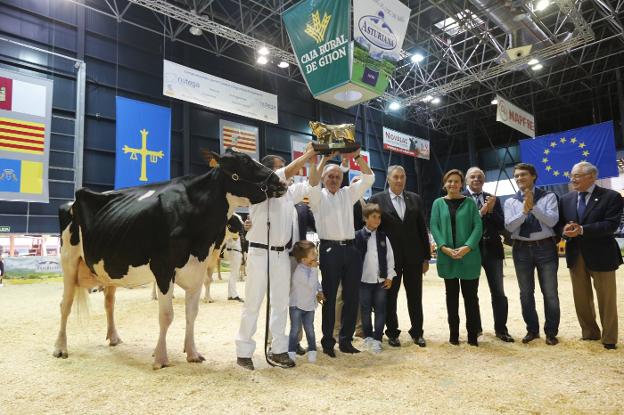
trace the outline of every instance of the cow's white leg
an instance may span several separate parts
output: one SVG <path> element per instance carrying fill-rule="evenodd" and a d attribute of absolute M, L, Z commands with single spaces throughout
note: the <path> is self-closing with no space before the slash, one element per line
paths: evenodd
<path fill-rule="evenodd" d="M 68 358 L 66 329 L 68 317 L 71 311 L 78 280 L 78 267 L 80 259 L 77 253 L 77 248 L 69 246 L 63 251 L 61 251 L 61 262 L 63 273 L 63 280 L 64 284 L 63 297 L 60 306 L 61 316 L 60 327 L 53 353 L 53 356 L 57 357 Z M 64 234 L 64 243 L 69 245 L 69 237 Z"/>
<path fill-rule="evenodd" d="M 152 300 L 156 300 L 158 299 L 157 292 L 157 285 L 155 281 L 152 285 L 152 294 L 151 296 Z"/>
<path fill-rule="evenodd" d="M 213 271 L 212 267 L 207 267 L 206 272 L 203 283 L 205 288 L 205 293 L 203 301 L 206 303 L 212 303 L 215 301 L 211 298 L 210 291 L 212 280 Z"/>
<path fill-rule="evenodd" d="M 168 329 L 173 320 L 173 312 L 172 297 L 174 284 L 170 282 L 168 293 L 163 295 L 160 291 L 158 291 L 159 313 L 159 320 L 160 332 L 158 342 L 154 352 L 154 356 L 153 369 L 155 370 L 160 369 L 169 365 L 166 344 L 166 337 Z"/>
<path fill-rule="evenodd" d="M 196 287 L 186 290 L 185 297 L 186 327 L 184 347 L 184 351 L 187 355 L 187 362 L 201 362 L 205 360 L 203 356 L 197 352 L 194 340 L 194 326 L 199 307 L 199 301 L 201 294 L 201 283 Z"/>
<path fill-rule="evenodd" d="M 218 277 L 219 280 L 222 280 L 221 269 L 221 258 L 219 257 L 217 261 L 217 267 L 216 265 Z"/>
<path fill-rule="evenodd" d="M 107 320 L 107 335 L 106 339 L 109 340 L 109 346 L 115 346 L 122 342 L 118 334 L 115 326 L 114 317 L 114 311 L 116 286 L 108 286 L 104 288 L 105 301 L 105 305 Z"/>
<path fill-rule="evenodd" d="M 63 266 L 64 274 L 64 284 L 63 297 L 60 305 L 61 317 L 60 327 L 54 349 L 53 356 L 57 357 L 68 358 L 66 329 L 68 317 L 71 311 L 76 287 L 76 281 L 77 267 L 72 267 L 73 271 L 70 270 Z"/>

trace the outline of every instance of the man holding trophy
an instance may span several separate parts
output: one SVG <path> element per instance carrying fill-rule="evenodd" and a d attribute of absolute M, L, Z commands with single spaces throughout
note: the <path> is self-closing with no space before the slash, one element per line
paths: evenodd
<path fill-rule="evenodd" d="M 352 343 L 359 303 L 359 288 L 361 276 L 361 258 L 354 244 L 353 206 L 374 183 L 374 175 L 367 163 L 359 153 L 359 145 L 353 142 L 329 144 L 326 148 L 318 148 L 319 144 L 314 144 L 315 150 L 325 154 L 318 167 L 312 167 L 310 173 L 310 206 L 315 218 L 317 231 L 320 241 L 320 268 L 322 275 L 322 287 L 326 298 L 322 308 L 322 328 L 323 336 L 321 342 L 324 353 L 331 357 L 336 357 L 334 347 L 336 341 L 333 336 L 335 321 L 335 304 L 338 285 L 342 284 L 344 303 L 342 313 L 342 323 L 338 341 L 340 351 L 344 353 L 359 353 Z M 344 153 L 342 157 L 353 158 L 362 170 L 362 180 L 340 189 L 343 173 L 338 165 L 326 163 L 336 155 L 336 150 L 351 151 L 354 145 L 356 149 L 353 153 Z M 319 181 L 319 171 L 322 171 L 321 179 L 324 186 L 322 190 Z"/>

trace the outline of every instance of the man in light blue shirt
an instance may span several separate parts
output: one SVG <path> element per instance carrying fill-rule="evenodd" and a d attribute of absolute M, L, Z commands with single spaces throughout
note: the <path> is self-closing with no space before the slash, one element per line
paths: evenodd
<path fill-rule="evenodd" d="M 523 317 L 527 328 L 527 333 L 521 342 L 527 343 L 539 337 L 539 322 L 535 304 L 534 293 L 535 287 L 534 272 L 537 267 L 539 284 L 544 298 L 546 344 L 556 346 L 560 315 L 557 280 L 558 258 L 554 227 L 559 220 L 558 201 L 555 194 L 535 187 L 537 173 L 533 164 L 519 163 L 514 168 L 514 177 L 520 190 L 505 202 L 504 212 L 506 229 L 512 234 L 513 246 L 512 251 L 520 292 L 520 297 Z"/>

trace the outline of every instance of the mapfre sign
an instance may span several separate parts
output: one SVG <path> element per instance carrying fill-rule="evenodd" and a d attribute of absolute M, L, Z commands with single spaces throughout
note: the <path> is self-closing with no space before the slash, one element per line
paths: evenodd
<path fill-rule="evenodd" d="M 497 113 L 496 120 L 505 124 L 531 137 L 535 137 L 535 131 L 534 116 L 531 114 L 517 107 L 499 96 L 497 96 Z"/>

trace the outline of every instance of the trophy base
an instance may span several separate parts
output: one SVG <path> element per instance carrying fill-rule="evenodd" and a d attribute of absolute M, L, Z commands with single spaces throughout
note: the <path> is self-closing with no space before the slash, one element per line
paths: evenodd
<path fill-rule="evenodd" d="M 344 142 L 328 144 L 318 143 L 313 142 L 312 146 L 316 152 L 323 155 L 327 155 L 337 151 L 337 152 L 342 153 L 351 153 L 361 148 L 361 145 L 358 143 L 344 143 Z"/>

